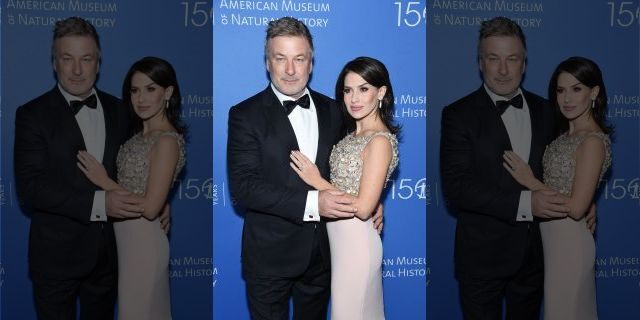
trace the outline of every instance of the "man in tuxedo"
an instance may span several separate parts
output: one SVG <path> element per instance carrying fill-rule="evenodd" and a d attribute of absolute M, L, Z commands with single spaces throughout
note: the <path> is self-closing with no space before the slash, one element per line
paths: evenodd
<path fill-rule="evenodd" d="M 307 27 L 297 19 L 286 17 L 268 23 L 265 49 L 266 66 L 271 82 L 266 89 L 233 107 L 229 110 L 227 156 L 230 185 L 234 198 L 247 209 L 244 221 L 242 245 L 242 264 L 251 319 L 288 319 L 289 299 L 293 299 L 294 319 L 326 319 L 330 285 L 330 258 L 326 226 L 321 217 L 328 218 L 353 217 L 352 197 L 341 192 L 311 190 L 290 167 L 289 154 L 294 150 L 300 150 L 316 164 L 324 177 L 328 179 L 329 169 L 328 160 L 332 147 L 343 135 L 341 109 L 334 100 L 308 88 L 307 84 L 312 70 L 313 56 L 312 37 Z M 380 223 L 380 209 L 374 218 Z"/>
<path fill-rule="evenodd" d="M 14 164 L 17 190 L 21 205 L 31 216 L 29 248 L 29 264 L 38 319 L 76 319 L 76 301 L 80 301 L 80 319 L 112 319 L 117 288 L 117 265 L 116 246 L 112 226 L 107 216 L 119 218 L 139 217 L 142 210 L 138 198 L 130 193 L 98 190 L 85 176 L 78 166 L 76 157 L 79 151 L 86 150 L 102 162 L 111 178 L 116 179 L 116 157 L 119 147 L 129 136 L 129 112 L 118 99 L 94 87 L 100 64 L 100 46 L 99 37 L 94 27 L 84 19 L 73 17 L 55 23 L 51 60 L 58 83 L 54 88 L 17 109 L 15 123 Z"/>
<path fill-rule="evenodd" d="M 502 319 L 502 301 L 506 300 L 507 319 L 538 319 L 543 289 L 543 257 L 538 218 L 564 217 L 568 211 L 565 197 L 550 191 L 529 191 L 515 181 L 503 166 L 503 152 L 511 149 L 528 162 L 537 178 L 542 180 L 542 158 L 546 145 L 554 139 L 557 133 L 554 123 L 553 110 L 546 100 L 521 88 L 520 86 L 526 63 L 526 45 L 524 33 L 515 22 L 503 17 L 499 17 L 481 23 L 478 50 L 478 63 L 484 82 L 479 89 L 448 106 L 442 112 L 440 163 L 444 194 L 449 208 L 457 214 L 455 245 L 455 270 L 459 285 L 462 309 L 466 319 Z"/>

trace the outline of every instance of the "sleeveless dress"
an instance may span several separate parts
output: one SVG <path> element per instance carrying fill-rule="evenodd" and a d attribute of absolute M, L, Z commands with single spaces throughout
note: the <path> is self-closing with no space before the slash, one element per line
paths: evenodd
<path fill-rule="evenodd" d="M 160 225 L 159 218 L 152 221 L 142 218 L 122 220 L 113 223 L 117 246 L 118 262 L 118 320 L 156 320 L 171 319 L 171 313 L 168 269 L 169 265 L 169 245 L 167 237 Z M 177 140 L 179 147 L 179 157 L 174 176 L 174 180 L 184 165 L 185 161 L 184 142 L 182 135 L 172 131 L 157 132 L 148 137 L 143 137 L 141 133 L 134 136 L 121 147 L 117 157 L 118 183 L 124 188 L 138 195 L 144 195 L 148 179 L 150 163 L 149 152 L 156 141 L 162 136 L 172 136 Z"/>
<path fill-rule="evenodd" d="M 541 222 L 540 227 L 543 244 L 544 262 L 544 320 L 590 320 L 597 319 L 595 276 L 595 245 L 593 236 L 586 226 L 584 217 L 577 221 L 569 217 L 562 219 L 558 219 Z M 547 148 L 543 157 L 544 175 L 544 183 L 549 187 L 567 196 L 571 195 L 576 165 L 574 154 L 579 145 L 588 137 L 594 136 L 600 138 L 605 146 L 605 158 L 600 173 L 601 180 L 611 163 L 610 141 L 607 134 L 593 132 L 582 135 L 570 136 L 566 133 L 554 140 Z"/>
<path fill-rule="evenodd" d="M 356 217 L 349 219 L 336 220 L 327 223 L 327 228 L 330 246 L 331 260 L 331 320 L 373 320 L 384 319 L 384 312 L 381 265 L 382 259 L 382 245 L 380 237 L 373 226 L 371 217 L 366 222 Z M 376 136 L 384 136 L 389 140 L 392 146 L 392 159 L 387 172 L 386 180 L 398 164 L 398 143 L 395 135 L 387 132 L 378 132 L 368 136 L 356 137 L 350 134 L 334 146 L 330 157 L 331 179 L 331 185 L 353 196 L 358 195 L 363 162 L 361 158 L 362 152 L 370 140 Z"/>

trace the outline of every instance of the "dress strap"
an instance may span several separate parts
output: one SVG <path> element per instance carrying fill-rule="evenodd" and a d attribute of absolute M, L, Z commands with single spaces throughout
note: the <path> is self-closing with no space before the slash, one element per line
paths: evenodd
<path fill-rule="evenodd" d="M 379 131 L 367 136 L 367 143 L 377 136 L 383 136 L 387 138 L 391 143 L 394 148 L 397 144 L 397 139 L 394 134 L 384 131 Z"/>
<path fill-rule="evenodd" d="M 593 131 L 583 134 L 579 140 L 578 145 L 582 143 L 585 140 L 590 137 L 596 137 L 600 139 L 603 143 L 606 149 L 609 149 L 611 143 L 608 134 L 607 134 L 603 132 L 596 131 Z"/>
<path fill-rule="evenodd" d="M 179 133 L 175 131 L 160 131 L 155 133 L 150 137 L 151 143 L 151 144 L 155 144 L 155 143 L 160 137 L 165 136 L 170 136 L 175 138 L 181 147 L 184 143 L 183 136 Z"/>

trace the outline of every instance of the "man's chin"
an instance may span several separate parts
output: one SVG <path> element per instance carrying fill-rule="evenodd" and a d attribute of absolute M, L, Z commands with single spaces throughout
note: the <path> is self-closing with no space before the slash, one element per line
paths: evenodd
<path fill-rule="evenodd" d="M 502 86 L 501 86 L 494 89 L 489 88 L 498 95 L 505 97 L 509 97 L 511 96 L 517 91 L 518 87 L 514 88 L 506 88 Z"/>
<path fill-rule="evenodd" d="M 297 98 L 299 96 L 304 92 L 304 88 L 300 89 L 298 88 L 294 88 L 286 89 L 285 87 L 285 90 L 280 90 L 282 93 L 288 96 Z"/>
<path fill-rule="evenodd" d="M 84 97 L 89 95 L 91 91 L 91 87 L 87 89 L 88 88 L 84 88 L 72 87 L 71 88 L 65 87 L 63 86 L 64 89 L 69 93 L 74 96 L 80 97 L 84 98 Z"/>

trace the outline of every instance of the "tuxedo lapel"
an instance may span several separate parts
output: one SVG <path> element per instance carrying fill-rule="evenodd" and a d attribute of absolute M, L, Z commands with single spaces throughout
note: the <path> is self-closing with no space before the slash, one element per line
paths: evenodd
<path fill-rule="evenodd" d="M 509 138 L 508 133 L 500 114 L 498 112 L 491 98 L 483 87 L 480 87 L 478 94 L 478 100 L 476 105 L 482 108 L 481 114 L 485 115 L 482 126 L 486 127 L 489 132 L 499 138 L 492 141 L 499 141 L 501 146 L 505 146 L 505 150 L 512 150 L 512 146 Z"/>
<path fill-rule="evenodd" d="M 49 102 L 50 107 L 55 109 L 55 112 L 51 113 L 58 115 L 59 120 L 58 125 L 62 128 L 67 128 L 61 131 L 67 137 L 66 141 L 70 141 L 72 146 L 77 150 L 86 150 L 86 146 L 81 131 L 71 107 L 57 87 L 53 89 L 50 104 Z"/>
<path fill-rule="evenodd" d="M 122 124 L 117 123 L 117 112 L 116 108 L 125 106 L 114 105 L 111 100 L 106 97 L 101 91 L 97 91 L 103 111 L 105 126 L 105 138 L 103 158 L 103 164 L 106 168 L 112 164 L 111 161 L 104 161 L 107 159 L 112 159 L 119 150 L 118 134 Z"/>
<path fill-rule="evenodd" d="M 263 116 L 268 120 L 270 127 L 276 129 L 271 132 L 278 135 L 279 140 L 283 142 L 283 145 L 291 150 L 299 150 L 299 148 L 294 130 L 282 105 L 273 91 L 270 86 L 263 92 L 262 104 L 264 108 Z"/>
<path fill-rule="evenodd" d="M 530 155 L 528 161 L 529 165 L 532 166 L 531 159 L 538 159 L 540 154 L 544 152 L 545 145 L 543 132 L 545 132 L 542 110 L 542 106 L 538 105 L 535 100 L 528 92 L 524 92 L 524 96 L 527 102 L 529 109 L 530 118 L 531 126 L 531 144 Z"/>
<path fill-rule="evenodd" d="M 332 139 L 334 134 L 331 130 L 331 124 L 330 113 L 328 109 L 331 105 L 326 105 L 321 97 L 314 91 L 310 90 L 316 111 L 318 127 L 318 138 L 316 159 L 316 163 L 320 166 L 319 162 L 329 158 L 328 152 L 330 152 L 330 148 L 333 143 Z"/>

